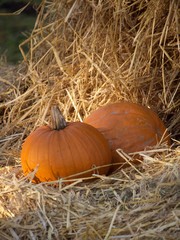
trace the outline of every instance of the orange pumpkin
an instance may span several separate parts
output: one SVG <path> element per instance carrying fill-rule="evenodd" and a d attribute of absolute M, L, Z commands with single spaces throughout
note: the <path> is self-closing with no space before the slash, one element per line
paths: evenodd
<path fill-rule="evenodd" d="M 144 150 L 146 147 L 155 145 L 161 141 L 170 144 L 170 138 L 166 132 L 166 128 L 163 123 L 157 115 L 157 114 L 148 108 L 134 103 L 124 101 L 124 102 L 115 103 L 111 104 L 101 107 L 93 112 L 86 118 L 85 117 L 84 122 L 89 124 L 98 129 L 104 136 L 108 140 L 112 153 L 113 163 L 123 163 L 124 161 L 116 151 L 119 147 L 121 149 L 126 153 L 131 153 Z M 113 170 L 117 169 L 117 167 L 113 167 Z"/>
<path fill-rule="evenodd" d="M 77 175 L 73 178 L 84 177 L 88 177 L 92 175 L 94 166 L 99 168 L 95 171 L 101 174 L 106 174 L 110 167 L 103 167 L 103 165 L 107 165 L 111 163 L 111 153 L 107 141 L 99 131 L 90 125 L 80 122 L 74 122 L 66 123 L 66 122 L 57 106 L 52 109 L 52 117 L 53 129 L 49 126 L 42 126 L 38 128 L 28 136 L 22 146 L 21 159 L 22 168 L 25 175 L 37 168 L 34 180 L 35 182 L 52 181 L 62 178 L 67 178 L 71 179 L 70 175 Z M 88 170 L 86 173 L 81 173 Z"/>

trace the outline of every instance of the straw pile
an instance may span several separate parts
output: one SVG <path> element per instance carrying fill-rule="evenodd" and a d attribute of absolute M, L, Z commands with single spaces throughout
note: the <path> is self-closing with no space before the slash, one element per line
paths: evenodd
<path fill-rule="evenodd" d="M 9 68 L 1 64 L 0 81 L 0 161 L 1 165 L 0 184 L 1 191 L 0 200 L 0 239 L 173 239 L 180 239 L 180 208 L 179 204 L 180 196 L 179 188 L 180 182 L 180 150 L 179 146 L 180 126 L 180 104 L 179 97 L 180 73 L 180 42 L 179 33 L 180 29 L 179 0 L 106 0 L 102 1 L 86 0 L 60 0 L 44 1 L 41 4 L 35 26 L 30 37 L 19 46 L 25 61 L 16 68 Z M 55 103 L 59 105 L 67 120 L 81 120 L 94 109 L 107 103 L 118 101 L 122 99 L 140 103 L 151 108 L 157 112 L 168 128 L 172 138 L 172 147 L 158 146 L 151 150 L 140 153 L 144 159 L 141 165 L 123 169 L 109 176 L 97 176 L 93 182 L 84 182 L 80 179 L 72 185 L 64 186 L 60 180 L 57 188 L 42 183 L 37 185 L 32 184 L 23 176 L 20 166 L 20 150 L 23 139 L 33 130 L 40 125 L 48 123 L 50 106 Z M 120 152 L 127 161 L 132 157 Z M 28 45 L 29 52 L 24 51 Z"/>

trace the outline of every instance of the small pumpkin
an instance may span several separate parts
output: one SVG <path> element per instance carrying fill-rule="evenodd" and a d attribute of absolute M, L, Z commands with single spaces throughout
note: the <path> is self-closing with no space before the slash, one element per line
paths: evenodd
<path fill-rule="evenodd" d="M 90 177 L 93 172 L 93 167 L 98 167 L 98 174 L 107 174 L 109 167 L 103 167 L 103 165 L 107 165 L 111 163 L 111 153 L 107 141 L 99 131 L 90 125 L 80 122 L 68 122 L 67 124 L 58 107 L 54 106 L 51 112 L 53 127 L 47 126 L 42 126 L 38 128 L 28 136 L 22 146 L 21 159 L 22 168 L 25 175 L 26 175 L 33 171 L 37 168 L 34 180 L 36 182 L 53 181 L 62 178 L 67 178 L 71 179 L 70 175 L 79 175 L 73 178 L 84 177 Z M 85 173 L 81 173 L 88 170 L 91 170 Z"/>
<path fill-rule="evenodd" d="M 98 129 L 104 136 L 108 140 L 112 153 L 113 163 L 123 163 L 124 161 L 116 151 L 118 148 L 122 149 L 126 153 L 131 153 L 144 150 L 146 147 L 155 145 L 161 141 L 170 144 L 170 138 L 163 123 L 160 119 L 157 114 L 148 108 L 131 102 L 122 101 L 117 103 L 110 104 L 103 106 L 91 113 L 88 117 L 84 119 L 84 122 L 89 124 Z M 115 166 L 111 169 L 114 170 L 118 168 L 118 166 Z"/>

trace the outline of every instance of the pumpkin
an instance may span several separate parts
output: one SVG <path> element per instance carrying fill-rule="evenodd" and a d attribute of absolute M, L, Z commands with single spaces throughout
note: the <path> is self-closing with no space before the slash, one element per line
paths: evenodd
<path fill-rule="evenodd" d="M 89 124 L 98 129 L 104 136 L 108 140 L 112 153 L 113 163 L 123 163 L 124 161 L 116 151 L 118 149 L 122 149 L 126 153 L 131 153 L 144 150 L 149 146 L 153 146 L 160 142 L 166 142 L 170 145 L 170 138 L 163 123 L 160 119 L 157 114 L 148 108 L 131 102 L 122 101 L 117 103 L 110 104 L 103 106 L 91 113 L 88 117 L 84 119 L 84 122 Z M 114 164 L 112 171 L 117 169 L 120 166 L 114 166 L 119 164 Z"/>
<path fill-rule="evenodd" d="M 85 177 L 90 177 L 95 170 L 92 169 L 96 167 L 99 174 L 107 174 L 109 167 L 103 167 L 111 163 L 111 153 L 107 141 L 99 131 L 90 125 L 80 122 L 66 122 L 58 107 L 54 106 L 51 112 L 53 127 L 47 126 L 43 126 L 39 127 L 26 138 L 22 146 L 21 159 L 22 168 L 25 175 L 37 169 L 34 179 L 35 182 L 53 181 L 62 178 L 72 179 L 74 174 L 74 178 Z"/>

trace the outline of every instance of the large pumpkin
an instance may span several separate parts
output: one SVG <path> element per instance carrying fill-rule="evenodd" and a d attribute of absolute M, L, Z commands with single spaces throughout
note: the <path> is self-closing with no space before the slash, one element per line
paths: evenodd
<path fill-rule="evenodd" d="M 42 126 L 38 128 L 28 136 L 22 146 L 21 159 L 22 168 L 25 175 L 31 172 L 35 169 L 37 169 L 34 180 L 35 182 L 52 181 L 62 178 L 67 178 L 72 175 L 75 175 L 74 178 L 91 176 L 93 172 L 93 168 L 98 167 L 96 171 L 100 174 L 106 174 L 110 167 L 102 167 L 111 163 L 111 153 L 107 141 L 99 131 L 93 127 L 87 124 L 79 122 L 73 122 L 67 123 L 62 116 L 60 110 L 55 106 L 52 111 L 52 117 L 53 129 L 49 126 Z M 85 170 L 87 172 L 82 174 Z"/>
<path fill-rule="evenodd" d="M 157 114 L 148 108 L 134 103 L 128 102 L 120 102 L 111 104 L 101 107 L 93 112 L 86 118 L 85 117 L 84 122 L 89 124 L 98 129 L 104 136 L 108 141 L 110 147 L 112 151 L 113 163 L 121 163 L 125 161 L 119 156 L 115 149 L 121 148 L 125 153 L 131 153 L 144 150 L 146 147 L 155 145 L 161 141 L 163 142 L 165 141 L 170 145 L 170 139 L 167 133 L 166 128 L 163 123 L 157 115 Z M 118 167 L 114 167 L 113 170 L 114 170 Z"/>

